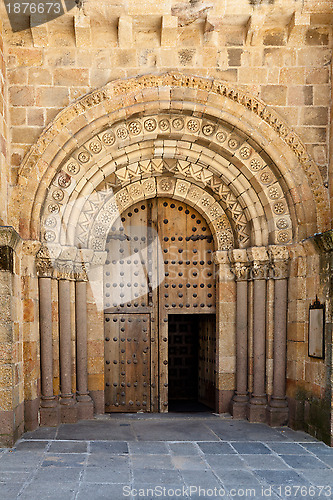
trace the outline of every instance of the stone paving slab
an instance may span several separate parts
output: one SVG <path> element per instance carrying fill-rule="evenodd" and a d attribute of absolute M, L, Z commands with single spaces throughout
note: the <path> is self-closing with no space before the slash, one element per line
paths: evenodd
<path fill-rule="evenodd" d="M 331 498 L 333 494 L 333 449 L 304 433 L 295 432 L 287 428 L 273 429 L 263 424 L 251 424 L 247 422 L 235 421 L 214 415 L 200 418 L 170 414 L 166 417 L 120 416 L 69 425 L 62 425 L 55 429 L 39 429 L 34 432 L 26 433 L 13 449 L 0 450 L 0 500 L 103 500 L 175 498 L 269 498 L 273 499 L 308 498 Z M 150 427 L 153 435 L 148 435 Z"/>

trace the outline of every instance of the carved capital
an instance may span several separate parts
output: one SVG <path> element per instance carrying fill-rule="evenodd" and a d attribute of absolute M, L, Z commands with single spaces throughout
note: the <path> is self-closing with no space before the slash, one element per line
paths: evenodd
<path fill-rule="evenodd" d="M 254 261 L 251 263 L 250 270 L 250 276 L 252 280 L 264 280 L 268 278 L 269 270 L 269 261 Z"/>
<path fill-rule="evenodd" d="M 36 256 L 36 266 L 37 276 L 40 277 L 48 277 L 52 278 L 54 275 L 54 261 L 50 258 L 50 254 L 47 247 L 43 246 L 41 246 Z"/>
<path fill-rule="evenodd" d="M 62 261 L 58 260 L 56 264 L 57 272 L 57 279 L 70 280 L 74 280 L 74 269 L 73 262 L 69 261 Z"/>
<path fill-rule="evenodd" d="M 47 277 L 52 278 L 54 274 L 54 270 L 53 263 L 51 259 L 47 259 L 38 257 L 36 259 L 36 264 L 37 276 L 40 277 Z"/>
<path fill-rule="evenodd" d="M 84 263 L 74 263 L 73 269 L 74 273 L 74 279 L 77 281 L 88 281 L 87 270 L 88 272 L 88 265 Z"/>
<path fill-rule="evenodd" d="M 289 260 L 276 260 L 272 262 L 271 261 L 270 270 L 270 276 L 274 279 L 287 279 L 289 275 Z"/>
<path fill-rule="evenodd" d="M 250 273 L 250 267 L 248 263 L 234 262 L 231 267 L 231 271 L 235 276 L 237 281 L 246 281 L 249 279 Z"/>

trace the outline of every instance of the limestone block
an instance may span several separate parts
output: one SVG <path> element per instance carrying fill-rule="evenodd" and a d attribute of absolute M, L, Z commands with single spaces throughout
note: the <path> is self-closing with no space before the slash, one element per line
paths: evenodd
<path fill-rule="evenodd" d="M 321 126 L 328 124 L 328 109 L 325 107 L 304 107 L 301 111 L 300 121 L 302 125 L 306 125 Z"/>
<path fill-rule="evenodd" d="M 280 106 L 286 105 L 287 101 L 287 87 L 280 85 L 266 85 L 262 87 L 261 92 L 261 96 L 264 101 L 268 104 Z"/>
<path fill-rule="evenodd" d="M 74 17 L 74 27 L 76 46 L 79 47 L 87 47 L 91 45 L 91 36 L 90 17 L 86 16 L 80 11 L 80 13 Z"/>
<path fill-rule="evenodd" d="M 303 42 L 305 32 L 310 24 L 311 18 L 310 13 L 304 13 L 297 11 L 295 11 L 291 18 L 291 19 L 287 27 L 288 37 L 288 42 L 295 45 L 300 44 Z"/>
<path fill-rule="evenodd" d="M 49 45 L 48 20 L 46 16 L 38 14 L 30 15 L 30 26 L 34 47 L 46 47 Z"/>
<path fill-rule="evenodd" d="M 166 47 L 171 47 L 175 46 L 177 42 L 178 30 L 178 18 L 170 15 L 165 15 L 162 17 L 161 36 L 161 46 Z"/>
<path fill-rule="evenodd" d="M 133 26 L 132 17 L 130 16 L 122 16 L 119 18 L 118 27 L 118 41 L 119 47 L 131 47 L 133 44 Z"/>

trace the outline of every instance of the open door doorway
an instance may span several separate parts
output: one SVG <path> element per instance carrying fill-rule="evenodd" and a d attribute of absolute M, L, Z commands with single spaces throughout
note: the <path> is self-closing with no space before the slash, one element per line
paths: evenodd
<path fill-rule="evenodd" d="M 199 412 L 215 410 L 215 358 L 216 354 L 215 343 L 215 314 L 176 314 L 168 316 L 169 335 L 168 364 L 169 411 L 188 412 Z"/>

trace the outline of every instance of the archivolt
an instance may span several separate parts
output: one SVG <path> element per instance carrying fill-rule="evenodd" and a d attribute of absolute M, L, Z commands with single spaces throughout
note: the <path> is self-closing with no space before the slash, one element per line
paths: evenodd
<path fill-rule="evenodd" d="M 43 134 L 26 159 L 20 173 L 20 200 L 22 225 L 30 225 L 30 237 L 37 237 L 40 232 L 39 223 L 42 209 L 48 196 L 52 196 L 54 201 L 65 203 L 73 191 L 73 195 L 93 190 L 101 181 L 99 173 L 106 177 L 119 167 L 133 165 L 142 160 L 177 158 L 202 168 L 199 176 L 208 171 L 219 177 L 219 181 L 230 189 L 246 214 L 248 221 L 256 220 L 262 227 L 262 220 L 267 219 L 267 234 L 252 225 L 252 230 L 263 233 L 261 239 L 269 243 L 280 242 L 277 231 L 285 231 L 286 227 L 278 228 L 275 209 L 287 216 L 283 224 L 289 220 L 287 210 L 288 204 L 295 229 L 298 223 L 307 222 L 304 226 L 311 232 L 316 211 L 311 192 L 306 183 L 301 164 L 311 178 L 311 183 L 317 202 L 317 218 L 324 216 L 322 205 L 323 192 L 317 172 L 309 161 L 304 148 L 294 134 L 270 111 L 258 100 L 228 88 L 220 82 L 169 74 L 155 77 L 147 77 L 109 84 L 99 92 L 94 92 L 60 113 L 53 124 Z M 25 188 L 36 193 L 33 205 L 26 195 Z M 303 201 L 297 190 L 302 185 L 305 192 Z M 66 187 L 71 175 L 78 181 Z M 291 233 L 282 237 L 283 242 L 290 241 Z M 58 196 L 63 196 L 63 200 L 55 200 L 55 191 L 59 191 Z M 36 175 L 41 182 L 36 190 Z M 289 147 L 296 153 L 297 158 L 291 154 Z M 31 175 L 32 168 L 35 176 Z"/>
<path fill-rule="evenodd" d="M 243 137 L 227 128 L 221 123 L 171 113 L 166 115 L 145 116 L 124 122 L 119 122 L 90 139 L 63 163 L 61 171 L 53 178 L 53 187 L 48 192 L 43 215 L 43 240 L 50 242 L 58 239 L 52 227 L 55 223 L 52 213 L 61 212 L 64 225 L 70 229 L 79 225 L 86 233 L 96 205 L 95 197 L 91 194 L 104 179 L 108 179 L 108 190 L 111 186 L 114 192 L 132 182 L 166 174 L 186 181 L 202 187 L 216 199 L 226 211 L 232 225 L 238 246 L 261 245 L 290 242 L 292 237 L 291 219 L 284 193 L 272 169 L 265 160 Z M 127 194 L 134 204 L 135 199 L 130 188 Z M 73 242 L 73 230 L 64 240 Z M 87 245 L 83 237 L 78 236 L 80 244 Z M 83 208 L 83 213 L 79 221 L 78 215 Z"/>

